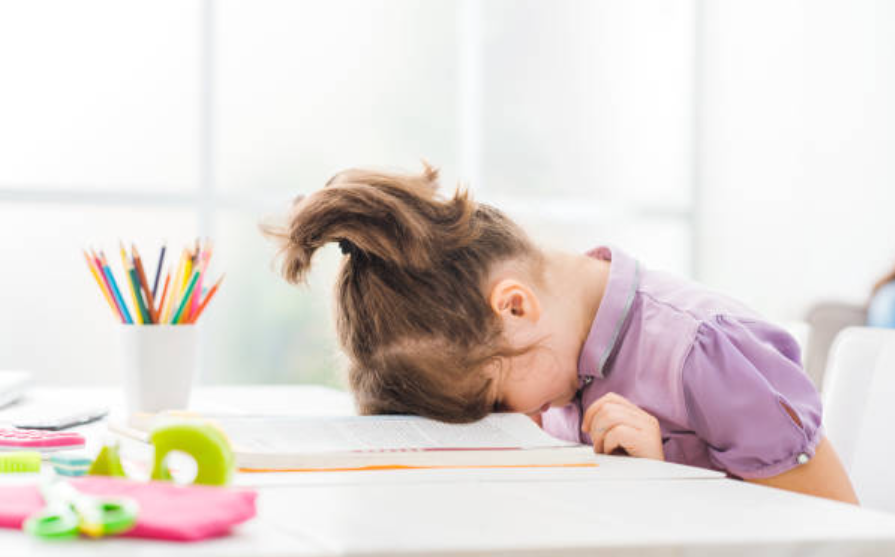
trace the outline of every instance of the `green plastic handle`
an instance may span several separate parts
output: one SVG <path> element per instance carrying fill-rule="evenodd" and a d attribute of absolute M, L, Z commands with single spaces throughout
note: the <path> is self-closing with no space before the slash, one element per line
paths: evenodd
<path fill-rule="evenodd" d="M 71 508 L 61 509 L 57 508 L 39 512 L 29 517 L 23 524 L 23 530 L 33 536 L 49 540 L 64 540 L 76 538 L 79 533 L 79 517 Z"/>
<path fill-rule="evenodd" d="M 47 482 L 41 486 L 41 493 L 48 506 L 29 517 L 23 525 L 23 529 L 31 535 L 44 539 L 73 539 L 81 532 L 93 537 L 99 537 L 118 534 L 131 529 L 137 523 L 138 507 L 136 500 L 128 497 L 96 497 L 80 493 L 71 484 L 64 482 Z"/>
<path fill-rule="evenodd" d="M 79 530 L 89 536 L 97 538 L 104 536 L 114 535 L 128 531 L 136 524 L 138 512 L 138 506 L 135 500 L 126 497 L 114 498 L 86 498 L 75 503 L 75 508 L 80 516 Z"/>
<path fill-rule="evenodd" d="M 197 474 L 193 483 L 208 485 L 227 485 L 230 481 L 234 467 L 234 456 L 227 438 L 219 429 L 207 423 L 182 422 L 161 426 L 152 431 L 149 440 L 155 449 L 154 463 L 151 478 L 157 480 L 172 480 L 165 460 L 171 451 L 179 451 L 187 454 L 196 460 Z"/>

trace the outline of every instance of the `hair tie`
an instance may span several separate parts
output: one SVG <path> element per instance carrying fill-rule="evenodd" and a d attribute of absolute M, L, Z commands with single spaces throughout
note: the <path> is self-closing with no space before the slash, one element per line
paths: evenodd
<path fill-rule="evenodd" d="M 355 255 L 358 253 L 358 249 L 350 240 L 344 239 L 340 239 L 338 242 L 339 247 L 343 255 Z"/>

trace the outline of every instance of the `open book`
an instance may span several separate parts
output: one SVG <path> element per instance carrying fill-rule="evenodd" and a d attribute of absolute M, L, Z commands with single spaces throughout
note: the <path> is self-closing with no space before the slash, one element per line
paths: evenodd
<path fill-rule="evenodd" d="M 597 466 L 592 447 L 556 439 L 543 431 L 531 420 L 523 414 L 502 413 L 490 415 L 478 422 L 466 424 L 450 424 L 414 416 L 397 415 L 375 416 L 302 416 L 205 415 L 201 418 L 221 427 L 232 443 L 237 466 L 244 471 L 255 470 L 281 471 L 350 470 L 401 468 L 585 466 Z M 149 420 L 139 420 L 127 426 L 113 423 L 111 427 L 115 432 L 145 440 L 153 426 L 171 418 L 161 415 Z"/>

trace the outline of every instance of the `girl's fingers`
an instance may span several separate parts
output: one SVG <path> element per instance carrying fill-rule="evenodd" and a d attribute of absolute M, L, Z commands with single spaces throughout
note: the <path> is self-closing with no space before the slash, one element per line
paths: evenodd
<path fill-rule="evenodd" d="M 632 408 L 642 412 L 642 410 L 630 401 L 615 393 L 611 392 L 602 396 L 588 407 L 582 419 L 582 431 L 587 431 L 593 419 L 594 415 L 600 411 L 607 404 L 613 403 Z"/>
<path fill-rule="evenodd" d="M 610 403 L 603 406 L 603 408 L 593 417 L 592 422 L 587 430 L 590 435 L 596 452 L 603 452 L 603 441 L 606 433 L 614 427 L 623 424 L 637 429 L 648 426 L 648 415 L 642 415 L 625 406 Z"/>
<path fill-rule="evenodd" d="M 631 456 L 643 456 L 638 449 L 640 445 L 640 439 L 644 434 L 643 432 L 625 424 L 621 424 L 607 431 L 604 441 L 604 452 L 609 455 L 617 449 L 621 449 Z"/>
<path fill-rule="evenodd" d="M 595 453 L 609 453 L 620 448 L 632 456 L 651 458 L 664 460 L 660 425 L 658 419 L 621 396 L 614 393 L 608 393 L 593 403 L 586 411 L 581 425 L 582 430 L 590 434 Z"/>

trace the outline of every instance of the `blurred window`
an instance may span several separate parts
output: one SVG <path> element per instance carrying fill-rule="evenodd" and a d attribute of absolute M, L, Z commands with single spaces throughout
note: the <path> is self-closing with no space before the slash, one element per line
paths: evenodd
<path fill-rule="evenodd" d="M 0 229 L 4 231 L 0 367 L 28 367 L 47 380 L 109 382 L 117 375 L 117 327 L 81 259 L 79 248 L 92 244 L 114 252 L 119 239 L 136 242 L 154 270 L 159 244 L 166 239 L 171 255 L 200 234 L 215 239 L 214 273 L 228 274 L 203 323 L 203 380 L 211 382 L 309 382 L 340 385 L 339 364 L 332 322 L 331 285 L 340 254 L 331 247 L 319 253 L 308 289 L 289 286 L 271 268 L 272 246 L 260 236 L 257 225 L 264 217 L 284 212 L 294 196 L 320 188 L 333 173 L 350 166 L 375 166 L 416 171 L 422 158 L 441 168 L 444 188 L 467 183 L 476 197 L 505 209 L 546 246 L 578 250 L 613 242 L 652 265 L 687 275 L 693 264 L 692 117 L 693 3 L 689 1 L 456 1 L 364 0 L 308 1 L 164 0 L 142 4 L 89 0 L 77 3 L 44 0 L 0 5 L 0 66 L 5 84 L 0 93 Z"/>

